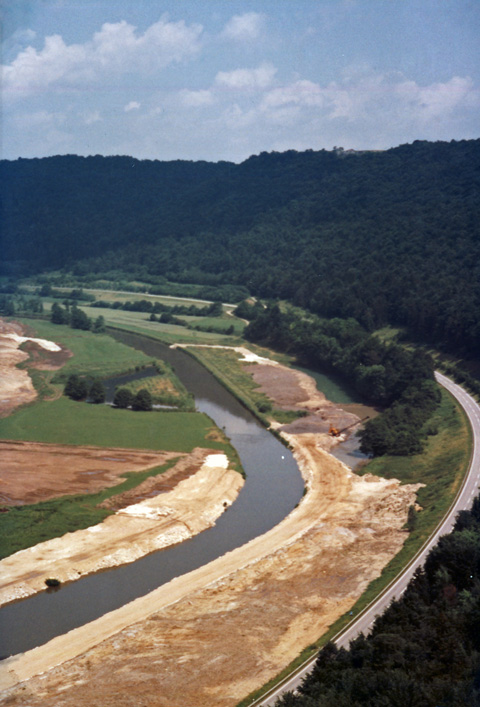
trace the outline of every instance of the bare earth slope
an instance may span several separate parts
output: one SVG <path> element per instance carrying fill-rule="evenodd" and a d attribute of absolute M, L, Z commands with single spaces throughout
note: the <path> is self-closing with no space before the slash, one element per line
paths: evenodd
<path fill-rule="evenodd" d="M 30 652 L 5 661 L 0 671 L 0 685 L 9 704 L 45 707 L 50 704 L 81 707 L 93 704 L 180 707 L 225 707 L 234 705 L 245 695 L 268 680 L 318 636 L 340 615 L 349 609 L 370 582 L 401 547 L 407 534 L 402 530 L 410 503 L 414 503 L 417 486 L 400 486 L 399 481 L 357 476 L 320 447 L 327 435 L 304 433 L 288 436 L 309 489 L 301 504 L 276 528 L 210 564 L 172 582 L 114 612 Z M 309 398 L 313 409 L 318 401 L 314 394 Z"/>

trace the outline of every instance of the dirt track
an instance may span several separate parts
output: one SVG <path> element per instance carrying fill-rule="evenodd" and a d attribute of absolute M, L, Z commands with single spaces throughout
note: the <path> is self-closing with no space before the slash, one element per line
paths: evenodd
<path fill-rule="evenodd" d="M 168 584 L 117 611 L 29 653 L 6 661 L 0 672 L 0 685 L 5 687 L 21 680 L 29 681 L 4 693 L 10 704 L 21 705 L 44 707 L 51 704 L 80 707 L 93 704 L 174 707 L 229 707 L 278 672 L 354 603 L 369 583 L 402 545 L 406 536 L 402 529 L 417 489 L 394 481 L 357 476 L 321 448 L 328 434 L 292 434 L 289 439 L 310 490 L 297 509 L 272 531 L 202 568 Z M 319 398 L 313 394 L 291 404 L 318 408 Z M 288 375 L 295 377 L 289 382 L 306 390 L 295 372 L 282 372 L 282 389 Z M 27 678 L 64 662 L 39 678 Z"/>

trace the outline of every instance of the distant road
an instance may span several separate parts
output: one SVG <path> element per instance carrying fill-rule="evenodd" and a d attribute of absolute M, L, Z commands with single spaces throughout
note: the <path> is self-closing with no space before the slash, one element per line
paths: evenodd
<path fill-rule="evenodd" d="M 89 293 L 102 292 L 116 294 L 132 295 L 136 296 L 165 299 L 182 301 L 191 303 L 214 304 L 214 300 L 207 300 L 190 297 L 185 297 L 162 294 L 153 294 L 141 292 L 124 291 L 114 290 L 105 290 L 101 288 L 82 288 L 84 292 Z M 222 303 L 222 306 L 232 308 L 234 308 L 238 305 L 227 303 Z M 88 303 L 84 303 L 84 306 L 88 306 Z M 61 290 L 66 288 L 57 288 Z"/>
<path fill-rule="evenodd" d="M 473 433 L 473 451 L 469 469 L 461 489 L 452 507 L 431 538 L 397 579 L 387 588 L 385 592 L 355 619 L 335 640 L 336 645 L 340 647 L 348 647 L 350 641 L 361 633 L 368 633 L 377 615 L 381 614 L 394 598 L 399 597 L 405 590 L 416 569 L 422 564 L 431 548 L 437 543 L 439 538 L 452 530 L 458 511 L 470 508 L 480 486 L 480 406 L 473 398 L 458 385 L 442 374 L 437 372 L 435 375 L 438 382 L 454 396 L 463 408 L 470 422 Z M 295 690 L 301 683 L 306 674 L 310 672 L 316 660 L 316 656 L 312 658 L 293 675 L 266 696 L 251 704 L 271 707 L 282 693 Z"/>

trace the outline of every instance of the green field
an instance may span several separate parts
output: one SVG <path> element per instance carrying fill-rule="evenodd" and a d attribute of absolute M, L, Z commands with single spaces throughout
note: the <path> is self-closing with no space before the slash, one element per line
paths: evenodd
<path fill-rule="evenodd" d="M 43 401 L 23 408 L 6 418 L 0 419 L 0 438 L 61 444 L 86 445 L 189 452 L 196 446 L 217 446 L 212 442 L 205 443 L 205 438 L 213 426 L 212 422 L 205 414 L 182 412 L 140 412 L 118 409 L 105 405 L 93 405 L 73 401 L 63 396 L 53 401 Z"/>
<path fill-rule="evenodd" d="M 137 367 L 149 365 L 152 359 L 140 352 L 117 342 L 107 335 L 101 334 L 94 334 L 64 325 L 57 325 L 45 320 L 18 319 L 35 330 L 37 337 L 46 339 L 62 345 L 71 351 L 73 355 L 53 378 L 54 381 L 66 379 L 73 372 L 92 376 L 107 377 L 133 370 Z"/>
<path fill-rule="evenodd" d="M 149 314 L 119 310 L 99 309 L 91 307 L 81 307 L 90 318 L 94 319 L 101 313 L 105 318 L 107 324 L 115 327 L 124 328 L 136 333 L 146 333 L 168 343 L 223 343 L 229 346 L 234 338 L 217 333 L 191 330 L 185 327 L 172 324 L 163 324 L 149 320 Z M 218 319 L 221 324 L 221 328 L 227 328 L 233 321 L 232 316 L 227 319 Z M 198 318 L 202 323 L 207 318 Z"/>

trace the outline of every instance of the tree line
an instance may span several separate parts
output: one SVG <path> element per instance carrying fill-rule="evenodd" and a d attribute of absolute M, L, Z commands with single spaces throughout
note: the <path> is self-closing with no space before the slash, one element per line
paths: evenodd
<path fill-rule="evenodd" d="M 369 331 L 389 323 L 406 327 L 424 341 L 475 358 L 480 352 L 480 187 L 480 140 L 429 143 L 421 140 L 389 150 L 343 156 L 332 150 L 259 154 L 238 165 L 229 163 L 140 161 L 125 157 L 58 157 L 0 162 L 3 274 L 16 275 L 55 269 L 74 272 L 79 278 L 115 272 L 148 282 L 196 283 L 208 287 L 241 288 L 258 297 L 287 299 L 324 317 L 355 318 Z"/>
<path fill-rule="evenodd" d="M 387 454 L 406 455 L 421 452 L 425 438 L 429 432 L 426 423 L 440 401 L 440 393 L 434 379 L 434 365 L 430 355 L 419 349 L 409 349 L 394 343 L 384 343 L 377 336 L 369 334 L 355 319 L 322 319 L 314 315 L 302 317 L 292 310 L 282 312 L 277 304 L 257 310 L 257 315 L 249 324 L 244 333 L 247 340 L 272 346 L 277 349 L 295 354 L 299 362 L 311 367 L 336 373 L 351 383 L 365 401 L 386 409 L 382 414 L 366 422 L 360 434 L 362 451 L 368 454 L 379 455 Z"/>

